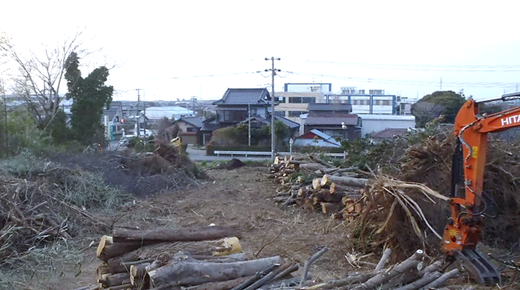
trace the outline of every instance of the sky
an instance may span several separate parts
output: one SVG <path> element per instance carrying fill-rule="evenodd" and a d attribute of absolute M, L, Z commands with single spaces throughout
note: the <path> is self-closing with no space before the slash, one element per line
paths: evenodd
<path fill-rule="evenodd" d="M 520 80 L 520 33 L 515 22 L 519 5 L 512 1 L 443 1 L 368 1 L 296 1 L 288 0 L 268 1 L 115 1 L 0 0 L 0 32 L 5 32 L 21 55 L 41 54 L 45 47 L 55 47 L 81 30 L 82 48 L 94 52 L 81 60 L 83 76 L 102 64 L 111 67 L 108 83 L 115 88 L 114 100 L 136 100 L 139 88 L 142 100 L 172 100 L 196 97 L 200 99 L 220 99 L 227 88 L 271 87 L 271 74 L 263 70 L 271 68 L 271 62 L 264 59 L 276 56 L 275 68 L 281 70 L 275 78 L 275 91 L 282 91 L 284 83 L 332 82 L 332 92 L 337 93 L 344 86 L 362 89 L 384 89 L 386 93 L 412 98 L 420 97 L 438 90 L 461 91 L 479 100 L 517 91 Z"/>

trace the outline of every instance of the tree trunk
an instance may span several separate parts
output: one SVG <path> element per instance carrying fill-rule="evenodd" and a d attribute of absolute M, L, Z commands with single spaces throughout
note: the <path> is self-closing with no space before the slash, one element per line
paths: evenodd
<path fill-rule="evenodd" d="M 192 287 L 190 287 L 190 290 L 228 290 L 233 288 L 241 284 L 250 278 L 251 277 L 242 277 L 235 279 L 226 281 L 214 282 L 210 282 L 202 284 Z"/>
<path fill-rule="evenodd" d="M 356 178 L 340 176 L 335 176 L 325 175 L 322 177 L 321 184 L 324 185 L 334 183 L 340 184 L 341 185 L 345 185 L 357 187 L 364 187 L 367 185 L 368 179 L 362 178 Z"/>
<path fill-rule="evenodd" d="M 383 284 L 393 278 L 412 268 L 417 266 L 420 261 L 424 256 L 424 252 L 421 250 L 417 250 L 413 255 L 398 265 L 393 268 L 390 272 L 386 273 L 381 273 L 370 279 L 366 282 L 352 289 L 358 290 L 367 289 L 376 289 L 378 286 Z"/>
<path fill-rule="evenodd" d="M 333 194 L 339 194 L 339 195 L 352 191 L 350 187 L 345 185 L 337 184 L 339 183 L 332 182 L 330 185 L 330 193 Z"/>
<path fill-rule="evenodd" d="M 186 242 L 166 243 L 158 243 L 142 247 L 134 251 L 125 254 L 121 256 L 115 257 L 107 261 L 109 270 L 112 273 L 122 272 L 129 269 L 129 267 L 125 267 L 124 263 L 128 262 L 132 262 L 145 259 L 155 259 L 160 256 L 167 260 L 171 258 L 180 251 L 188 252 L 193 255 L 221 256 L 223 259 L 232 258 L 221 254 L 234 254 L 242 252 L 242 248 L 238 239 L 234 237 L 224 239 L 209 241 Z"/>
<path fill-rule="evenodd" d="M 161 242 L 192 241 L 213 240 L 221 238 L 237 236 L 237 230 L 230 227 L 216 226 L 211 226 L 209 227 L 185 228 L 157 228 L 149 230 L 132 230 L 121 228 L 114 228 L 112 237 L 114 242 L 125 241 L 152 241 Z"/>
<path fill-rule="evenodd" d="M 445 273 L 437 279 L 430 283 L 425 286 L 424 289 L 438 288 L 446 284 L 449 279 L 454 277 L 458 275 L 459 274 L 459 270 L 458 269 L 454 269 L 450 271 L 446 273 Z"/>
<path fill-rule="evenodd" d="M 155 270 L 149 271 L 147 275 L 150 279 L 151 285 L 155 287 L 172 284 L 179 285 L 197 285 L 210 282 L 223 281 L 253 275 L 257 272 L 265 269 L 274 264 L 281 264 L 281 258 L 277 256 L 273 257 L 249 261 L 221 264 L 223 263 L 199 262 L 177 262 L 173 264 L 164 266 Z"/>
<path fill-rule="evenodd" d="M 115 274 L 106 274 L 102 275 L 101 279 L 97 282 L 102 284 L 106 287 L 116 286 L 126 284 L 130 284 L 130 277 L 129 273 L 119 273 Z"/>
<path fill-rule="evenodd" d="M 110 259 L 135 250 L 147 244 L 151 244 L 151 242 L 141 241 L 115 242 L 117 243 L 113 243 L 113 238 L 109 236 L 103 236 L 101 239 L 96 252 L 96 257 L 106 262 Z"/>
<path fill-rule="evenodd" d="M 307 163 L 303 164 L 300 164 L 299 166 L 300 170 L 309 171 L 313 172 L 314 171 L 323 171 L 327 169 L 328 168 L 324 166 L 316 163 Z"/>
<path fill-rule="evenodd" d="M 421 278 L 413 282 L 402 287 L 395 289 L 398 290 L 414 290 L 418 289 L 423 286 L 428 284 L 437 279 L 441 276 L 441 272 L 432 272 L 427 274 Z"/>

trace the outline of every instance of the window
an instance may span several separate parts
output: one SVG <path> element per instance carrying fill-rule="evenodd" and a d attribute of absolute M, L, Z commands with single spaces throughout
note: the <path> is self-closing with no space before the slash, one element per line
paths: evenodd
<path fill-rule="evenodd" d="M 285 111 L 275 111 L 275 115 L 278 116 L 285 117 Z"/>
<path fill-rule="evenodd" d="M 374 103 L 374 105 L 382 105 L 382 100 L 375 100 Z"/>
<path fill-rule="evenodd" d="M 391 105 L 391 100 L 383 100 L 382 103 L 382 105 L 389 106 Z"/>
<path fill-rule="evenodd" d="M 302 97 L 302 103 L 316 103 L 316 99 L 312 97 Z"/>
<path fill-rule="evenodd" d="M 289 103 L 302 103 L 302 98 L 300 97 L 289 97 Z"/>
<path fill-rule="evenodd" d="M 257 108 L 250 108 L 250 115 L 252 116 L 256 116 L 257 114 Z"/>
<path fill-rule="evenodd" d="M 193 127 L 187 127 L 187 132 L 197 132 L 197 129 Z"/>
<path fill-rule="evenodd" d="M 363 89 L 362 91 L 360 88 L 359 93 L 360 94 L 365 94 L 365 90 Z"/>
<path fill-rule="evenodd" d="M 280 103 L 285 103 L 286 101 L 286 97 L 276 97 L 275 100 L 276 101 Z"/>
<path fill-rule="evenodd" d="M 222 112 L 225 114 L 223 114 L 224 118 L 224 121 L 231 121 L 231 111 L 225 110 L 227 111 Z"/>
<path fill-rule="evenodd" d="M 369 90 L 369 94 L 376 95 L 380 95 L 384 94 L 384 90 Z"/>
<path fill-rule="evenodd" d="M 305 111 L 289 111 L 289 117 L 300 117 L 300 115 L 308 113 Z"/>

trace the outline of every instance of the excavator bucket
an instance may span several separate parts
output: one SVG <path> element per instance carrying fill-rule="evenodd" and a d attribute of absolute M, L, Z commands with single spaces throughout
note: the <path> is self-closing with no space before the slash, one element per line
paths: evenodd
<path fill-rule="evenodd" d="M 462 265 L 479 284 L 489 286 L 493 286 L 501 282 L 500 274 L 493 264 L 491 264 L 489 260 L 477 250 L 475 249 L 466 248 L 461 251 L 457 250 L 453 251 L 455 258 L 460 261 Z"/>

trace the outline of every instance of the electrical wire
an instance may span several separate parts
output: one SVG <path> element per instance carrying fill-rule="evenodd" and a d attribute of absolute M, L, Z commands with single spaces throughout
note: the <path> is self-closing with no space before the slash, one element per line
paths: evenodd
<path fill-rule="evenodd" d="M 323 64 L 327 64 L 336 66 L 361 67 L 375 69 L 398 70 L 427 71 L 444 71 L 467 72 L 516 72 L 520 71 L 520 65 L 442 65 L 420 64 L 416 65 L 398 64 L 386 64 L 364 63 L 358 63 L 342 62 L 330 61 L 308 60 L 292 60 L 298 62 L 314 63 Z"/>
<path fill-rule="evenodd" d="M 436 86 L 440 83 L 437 81 L 422 81 L 400 80 L 386 79 L 370 78 L 366 78 L 346 76 L 331 75 L 314 73 L 300 72 L 292 72 L 293 74 L 298 75 L 305 75 L 312 76 L 333 78 L 340 79 L 345 79 L 353 81 L 366 82 L 370 83 L 391 84 L 402 85 L 425 86 Z M 497 87 L 502 88 L 506 88 L 513 87 L 517 85 L 516 83 L 496 82 L 457 82 L 443 81 L 442 83 L 443 85 L 452 86 L 477 87 L 490 88 Z"/>

